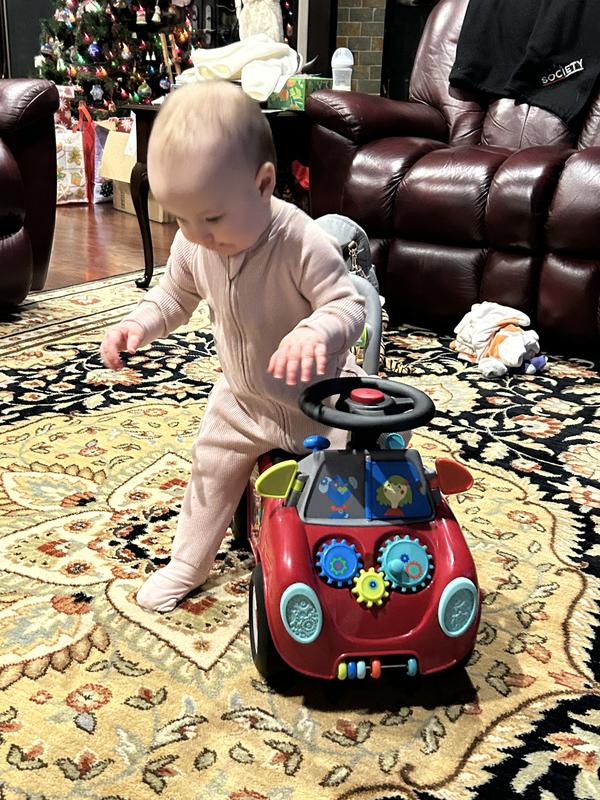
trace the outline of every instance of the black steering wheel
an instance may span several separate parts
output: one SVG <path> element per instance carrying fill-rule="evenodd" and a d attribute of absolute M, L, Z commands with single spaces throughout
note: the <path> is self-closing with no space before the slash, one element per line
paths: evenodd
<path fill-rule="evenodd" d="M 370 433 L 397 432 L 411 429 L 427 424 L 435 414 L 435 407 L 430 397 L 420 390 L 402 383 L 373 377 L 341 377 L 316 382 L 303 391 L 299 399 L 300 408 L 309 417 L 329 427 L 339 428 L 351 431 Z M 334 408 L 323 404 L 325 400 L 336 395 L 340 396 Z"/>

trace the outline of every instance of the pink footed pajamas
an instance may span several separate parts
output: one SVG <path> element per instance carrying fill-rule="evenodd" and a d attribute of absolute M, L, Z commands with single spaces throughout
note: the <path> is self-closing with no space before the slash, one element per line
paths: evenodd
<path fill-rule="evenodd" d="M 201 299 L 208 303 L 218 356 L 223 373 L 211 392 L 197 440 L 193 446 L 191 475 L 179 517 L 170 564 L 152 575 L 137 594 L 139 604 L 160 611 L 170 611 L 189 591 L 204 582 L 258 456 L 275 447 L 302 453 L 302 439 L 311 433 L 325 433 L 336 448 L 345 446 L 346 431 L 326 429 L 304 416 L 296 402 L 304 385 L 289 386 L 266 372 L 269 360 L 283 338 L 295 327 L 308 327 L 319 333 L 327 344 L 328 366 L 324 378 L 345 374 L 363 374 L 349 351 L 364 326 L 364 302 L 352 284 L 338 248 L 316 223 L 296 207 L 276 199 L 271 224 L 251 248 L 227 259 L 186 240 L 180 230 L 176 235 L 164 276 L 127 319 L 139 322 L 145 330 L 141 346 L 166 335 L 188 321 Z"/>

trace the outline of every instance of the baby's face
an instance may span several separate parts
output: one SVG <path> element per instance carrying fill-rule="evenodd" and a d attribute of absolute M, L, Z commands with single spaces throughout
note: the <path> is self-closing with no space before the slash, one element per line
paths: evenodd
<path fill-rule="evenodd" d="M 187 239 L 223 256 L 235 255 L 251 247 L 269 224 L 271 217 L 271 198 L 274 185 L 274 169 L 272 164 L 263 164 L 257 172 L 239 156 L 228 159 L 214 157 L 215 149 L 211 147 L 211 152 L 194 154 L 184 163 L 168 163 L 150 149 L 148 161 L 148 170 L 151 189 L 157 201 L 177 218 L 180 228 Z"/>

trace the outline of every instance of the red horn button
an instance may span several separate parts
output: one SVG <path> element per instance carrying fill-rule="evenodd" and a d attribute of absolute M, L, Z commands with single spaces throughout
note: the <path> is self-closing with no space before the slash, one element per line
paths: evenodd
<path fill-rule="evenodd" d="M 375 405 L 381 403 L 385 400 L 385 396 L 383 392 L 377 389 L 365 388 L 358 388 L 351 391 L 350 398 L 354 402 L 365 405 Z"/>

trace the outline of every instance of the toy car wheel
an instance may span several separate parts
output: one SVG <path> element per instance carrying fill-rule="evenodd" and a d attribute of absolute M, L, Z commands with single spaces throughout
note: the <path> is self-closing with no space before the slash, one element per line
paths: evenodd
<path fill-rule="evenodd" d="M 277 651 L 272 639 L 267 618 L 264 596 L 264 583 L 262 569 L 262 565 L 258 564 L 253 570 L 250 584 L 249 605 L 249 625 L 251 652 L 254 663 L 261 676 L 269 683 L 287 670 L 287 666 Z"/>

